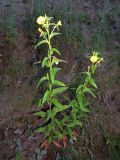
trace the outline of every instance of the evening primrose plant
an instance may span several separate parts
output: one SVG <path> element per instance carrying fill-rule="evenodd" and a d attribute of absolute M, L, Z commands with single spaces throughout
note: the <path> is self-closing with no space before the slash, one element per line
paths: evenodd
<path fill-rule="evenodd" d="M 62 82 L 56 79 L 56 75 L 61 69 L 62 68 L 58 67 L 59 63 L 67 63 L 67 62 L 61 59 L 59 59 L 57 55 L 61 55 L 60 51 L 52 46 L 52 39 L 56 36 L 60 35 L 59 30 L 62 25 L 61 21 L 60 20 L 56 23 L 52 22 L 53 18 L 45 16 L 41 16 L 37 18 L 37 22 L 39 26 L 38 31 L 40 35 L 40 40 L 36 46 L 37 47 L 42 45 L 46 45 L 48 50 L 46 55 L 42 61 L 43 62 L 38 62 L 36 63 L 41 63 L 42 67 L 47 69 L 48 72 L 44 75 L 40 79 L 37 86 L 38 87 L 44 83 L 45 85 L 46 83 L 46 90 L 43 95 L 43 96 L 40 100 L 39 98 L 39 102 L 38 106 L 40 107 L 40 111 L 35 113 L 36 116 L 43 118 L 44 123 L 35 131 L 43 133 L 45 141 L 43 142 L 42 146 L 43 146 L 47 147 L 49 144 L 54 143 L 57 147 L 61 147 L 62 145 L 66 146 L 68 138 L 74 138 L 76 134 L 75 135 L 75 130 L 77 126 L 83 127 L 82 126 L 81 118 L 83 114 L 90 111 L 89 108 L 90 104 L 87 99 L 87 95 L 92 95 L 90 96 L 96 97 L 95 93 L 94 93 L 97 86 L 93 77 L 94 74 L 97 67 L 103 59 L 101 58 L 99 53 L 95 52 L 94 51 L 92 55 L 90 58 L 91 65 L 89 66 L 87 71 L 82 74 L 85 74 L 85 81 L 84 83 L 79 85 L 75 90 L 75 95 L 73 101 L 68 98 L 67 99 L 67 103 L 65 98 L 64 97 L 64 93 L 63 92 L 68 90 L 68 86 Z M 48 107 L 47 111 L 44 111 L 44 107 Z"/>

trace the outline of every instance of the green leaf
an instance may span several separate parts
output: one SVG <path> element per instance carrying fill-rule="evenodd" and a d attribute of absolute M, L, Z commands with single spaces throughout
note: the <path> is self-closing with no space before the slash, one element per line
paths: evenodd
<path fill-rule="evenodd" d="M 53 103 L 53 100 L 52 102 L 55 106 L 52 110 L 52 112 L 54 116 L 59 112 L 61 112 L 69 108 L 69 106 L 67 105 L 63 105 L 55 99 Z"/>
<path fill-rule="evenodd" d="M 58 53 L 56 54 L 61 55 L 60 51 L 58 49 L 54 48 L 52 48 L 53 52 Z"/>
<path fill-rule="evenodd" d="M 86 107 L 88 103 L 83 102 L 86 100 L 83 99 L 83 95 L 79 95 L 77 98 L 80 106 L 80 109 L 84 112 L 89 112 L 91 111 L 87 108 Z"/>
<path fill-rule="evenodd" d="M 39 99 L 38 107 L 39 105 L 39 108 L 42 104 L 42 99 Z"/>
<path fill-rule="evenodd" d="M 62 86 L 62 87 L 66 86 L 63 82 L 56 80 L 55 79 L 53 84 L 58 86 Z"/>
<path fill-rule="evenodd" d="M 61 139 L 65 136 L 57 130 L 55 130 L 54 133 L 59 139 Z"/>
<path fill-rule="evenodd" d="M 70 125 L 69 123 L 69 127 L 73 128 L 74 127 L 78 126 L 82 127 L 82 123 L 78 120 L 74 120 L 73 123 L 72 121 Z"/>
<path fill-rule="evenodd" d="M 49 77 L 45 76 L 41 78 L 38 83 L 37 88 L 39 87 L 41 83 L 49 79 L 47 78 Z"/>
<path fill-rule="evenodd" d="M 81 108 L 80 109 L 84 112 L 90 112 L 90 110 L 83 105 L 79 107 Z"/>
<path fill-rule="evenodd" d="M 50 71 L 50 78 L 52 82 L 53 83 L 56 75 L 59 70 L 60 72 L 61 68 L 58 68 L 56 67 L 51 70 Z"/>
<path fill-rule="evenodd" d="M 97 86 L 94 80 L 95 79 L 90 78 L 90 80 L 89 80 L 92 86 L 97 89 Z"/>
<path fill-rule="evenodd" d="M 42 62 L 42 67 L 47 66 L 48 68 L 48 56 L 47 58 L 46 56 Z"/>
<path fill-rule="evenodd" d="M 57 60 L 60 62 L 69 63 L 67 61 L 60 59 Z"/>
<path fill-rule="evenodd" d="M 69 105 L 69 106 L 74 107 L 78 106 L 77 105 L 77 101 L 76 100 L 72 100 Z"/>
<path fill-rule="evenodd" d="M 93 92 L 91 88 L 85 88 L 84 90 L 84 94 L 86 92 L 90 94 L 95 98 L 96 98 L 96 96 Z"/>
<path fill-rule="evenodd" d="M 33 64 L 40 64 L 42 62 L 40 61 L 36 62 Z"/>
<path fill-rule="evenodd" d="M 51 100 L 53 104 L 59 108 L 62 108 L 64 106 L 56 99 L 54 98 Z"/>
<path fill-rule="evenodd" d="M 76 91 L 76 94 L 79 94 L 77 93 L 81 94 L 84 87 L 84 85 L 79 85 Z"/>
<path fill-rule="evenodd" d="M 64 125 L 61 120 L 59 120 L 55 118 L 54 120 L 58 127 L 58 129 L 59 127 L 62 132 L 63 129 L 63 125 Z"/>
<path fill-rule="evenodd" d="M 46 121 L 47 121 L 51 118 L 53 117 L 52 111 L 50 110 L 47 111 L 47 116 Z"/>
<path fill-rule="evenodd" d="M 52 69 L 54 69 L 54 70 L 55 76 L 57 72 L 61 70 L 61 68 L 56 67 Z"/>
<path fill-rule="evenodd" d="M 53 117 L 54 115 L 55 117 L 58 112 L 61 112 L 69 108 L 69 106 L 67 105 L 62 105 L 58 100 L 54 98 L 53 100 L 52 98 L 52 104 L 54 104 L 55 105 L 53 109 L 52 110 Z"/>
<path fill-rule="evenodd" d="M 47 40 L 43 40 L 39 42 L 35 47 L 36 48 L 41 45 L 49 42 Z"/>
<path fill-rule="evenodd" d="M 47 127 L 41 127 L 37 129 L 36 128 L 35 132 L 42 132 L 40 133 L 45 132 L 46 128 Z"/>
<path fill-rule="evenodd" d="M 69 134 L 71 138 L 73 135 L 73 130 L 69 127 L 67 127 L 68 134 Z"/>
<path fill-rule="evenodd" d="M 41 111 L 39 112 L 34 113 L 34 115 L 40 117 L 45 118 L 46 116 L 46 112 Z"/>
<path fill-rule="evenodd" d="M 68 89 L 68 87 L 58 87 L 60 88 L 53 89 L 52 93 L 51 94 L 52 96 L 56 96 L 56 95 L 61 93 Z"/>
<path fill-rule="evenodd" d="M 43 97 L 42 104 L 43 105 L 49 98 L 50 92 L 51 91 L 47 90 L 44 95 Z"/>
<path fill-rule="evenodd" d="M 50 134 L 50 133 L 54 128 L 53 124 L 51 123 L 46 126 L 45 135 L 47 138 Z"/>
<path fill-rule="evenodd" d="M 58 32 L 55 32 L 50 34 L 50 39 L 51 39 L 55 36 L 62 34 Z"/>

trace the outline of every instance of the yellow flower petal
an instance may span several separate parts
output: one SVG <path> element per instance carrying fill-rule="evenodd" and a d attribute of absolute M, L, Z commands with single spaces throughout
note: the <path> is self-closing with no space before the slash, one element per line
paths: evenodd
<path fill-rule="evenodd" d="M 94 56 L 91 56 L 90 60 L 92 63 L 96 63 L 99 59 L 97 55 L 92 55 Z"/>
<path fill-rule="evenodd" d="M 62 24 L 60 20 L 59 20 L 57 24 L 57 26 L 62 26 Z"/>
<path fill-rule="evenodd" d="M 44 25 L 46 21 L 46 18 L 42 16 L 39 16 L 37 19 L 37 23 L 41 25 Z"/>

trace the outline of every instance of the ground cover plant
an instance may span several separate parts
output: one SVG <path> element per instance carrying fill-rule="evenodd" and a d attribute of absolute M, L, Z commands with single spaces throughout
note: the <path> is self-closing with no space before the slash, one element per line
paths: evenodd
<path fill-rule="evenodd" d="M 45 125 L 44 125 L 40 127 L 35 131 L 39 132 L 43 132 L 45 140 L 42 145 L 43 146 L 48 147 L 49 144 L 54 143 L 57 147 L 61 147 L 61 145 L 66 146 L 69 138 L 75 138 L 77 134 L 75 130 L 77 126 L 82 127 L 82 117 L 83 119 L 85 113 L 90 112 L 90 102 L 89 102 L 87 97 L 88 95 L 93 97 L 96 98 L 95 91 L 96 88 L 97 90 L 97 86 L 93 77 L 94 74 L 96 70 L 97 66 L 99 66 L 101 61 L 103 61 L 103 59 L 100 54 L 101 53 L 93 52 L 92 54 L 89 58 L 91 63 L 88 67 L 87 71 L 83 72 L 85 78 L 84 79 L 84 83 L 79 85 L 77 88 L 74 88 L 75 92 L 74 99 L 64 98 L 65 94 L 63 93 L 69 89 L 67 85 L 60 81 L 56 79 L 56 77 L 57 73 L 62 69 L 57 66 L 62 62 L 67 63 L 67 62 L 58 58 L 59 55 L 60 57 L 60 51 L 52 46 L 52 39 L 56 36 L 60 35 L 59 29 L 62 25 L 61 21 L 54 23 L 52 17 L 47 17 L 46 14 L 43 18 L 43 16 L 38 17 L 37 22 L 39 26 L 38 30 L 40 33 L 40 40 L 36 47 L 40 46 L 44 44 L 47 46 L 48 51 L 42 62 L 36 62 L 38 63 L 42 63 L 42 67 L 48 68 L 47 69 L 47 73 L 39 80 L 38 85 L 38 86 L 43 84 L 41 83 L 46 83 L 46 90 L 42 98 L 39 99 L 39 103 L 38 106 L 40 107 L 40 111 L 35 113 L 36 116 L 41 117 L 44 119 Z M 47 111 L 43 111 L 43 109 L 46 105 Z"/>

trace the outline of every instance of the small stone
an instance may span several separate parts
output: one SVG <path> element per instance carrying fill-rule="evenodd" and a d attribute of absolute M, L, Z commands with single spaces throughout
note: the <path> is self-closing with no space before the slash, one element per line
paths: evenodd
<path fill-rule="evenodd" d="M 35 148 L 35 153 L 40 154 L 40 152 L 41 152 L 39 148 L 37 148 L 36 150 Z"/>
<path fill-rule="evenodd" d="M 9 139 L 8 132 L 6 131 L 4 131 L 4 144 L 9 144 Z"/>
<path fill-rule="evenodd" d="M 21 140 L 19 139 L 17 139 L 16 142 L 17 145 L 20 146 L 21 146 Z"/>
<path fill-rule="evenodd" d="M 41 155 L 46 155 L 47 153 L 47 151 L 46 150 L 42 150 L 41 153 Z"/>
<path fill-rule="evenodd" d="M 23 149 L 22 146 L 17 146 L 16 148 L 16 152 L 19 152 L 17 151 L 22 152 Z"/>
<path fill-rule="evenodd" d="M 37 160 L 42 160 L 44 158 L 40 155 L 37 155 Z"/>
<path fill-rule="evenodd" d="M 7 131 L 10 129 L 7 127 L 6 130 Z"/>
<path fill-rule="evenodd" d="M 32 136 L 29 136 L 28 139 L 31 140 L 35 140 L 36 138 Z"/>
<path fill-rule="evenodd" d="M 56 160 L 60 160 L 61 158 L 59 153 L 57 153 L 57 155 L 55 159 Z"/>
<path fill-rule="evenodd" d="M 74 142 L 73 139 L 70 139 L 69 141 L 73 146 Z"/>
<path fill-rule="evenodd" d="M 14 135 L 15 134 L 21 135 L 22 133 L 23 132 L 19 129 L 17 129 L 14 131 Z"/>

